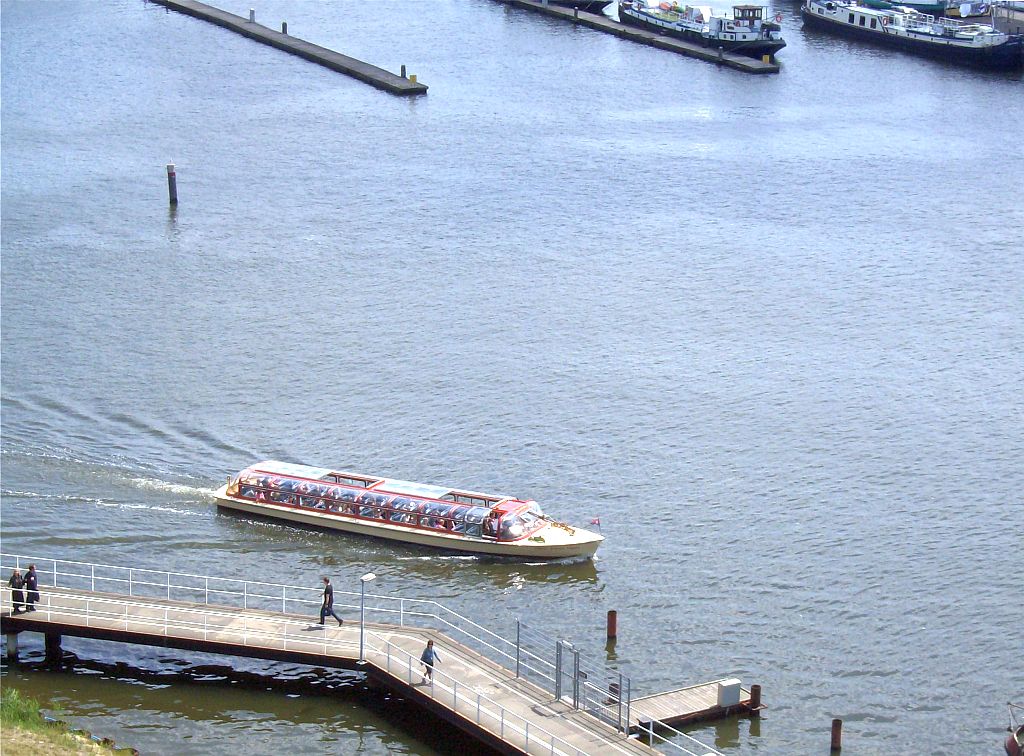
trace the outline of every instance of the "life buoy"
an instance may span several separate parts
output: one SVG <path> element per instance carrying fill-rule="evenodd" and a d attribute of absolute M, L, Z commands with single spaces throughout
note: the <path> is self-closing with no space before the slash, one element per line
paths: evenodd
<path fill-rule="evenodd" d="M 783 15 L 781 12 L 777 12 L 774 17 L 774 21 L 777 23 L 781 23 L 783 19 Z"/>
<path fill-rule="evenodd" d="M 883 26 L 888 24 L 889 23 L 889 19 L 886 15 L 881 18 L 881 22 Z"/>

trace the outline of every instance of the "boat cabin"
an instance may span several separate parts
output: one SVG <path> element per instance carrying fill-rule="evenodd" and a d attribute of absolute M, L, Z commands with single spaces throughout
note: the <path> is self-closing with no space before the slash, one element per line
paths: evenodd
<path fill-rule="evenodd" d="M 545 525 L 546 520 L 538 504 L 534 501 L 450 489 L 445 487 L 334 471 L 323 468 L 275 462 L 264 462 L 244 470 L 229 484 L 227 494 L 238 498 L 279 507 L 318 510 L 323 514 L 358 520 L 365 520 L 397 526 L 446 532 L 450 534 L 503 541 L 513 541 L 528 537 Z"/>
<path fill-rule="evenodd" d="M 764 18 L 764 7 L 755 5 L 738 5 L 733 7 L 733 21 L 738 25 L 754 27 L 760 24 Z"/>

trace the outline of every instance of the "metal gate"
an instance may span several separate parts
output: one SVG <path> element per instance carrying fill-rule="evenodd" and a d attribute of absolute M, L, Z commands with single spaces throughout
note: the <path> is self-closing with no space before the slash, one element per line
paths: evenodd
<path fill-rule="evenodd" d="M 593 715 L 622 731 L 627 731 L 630 718 L 631 686 L 630 678 L 603 665 L 597 666 L 584 659 L 580 651 L 567 641 L 549 637 L 517 619 L 516 628 L 516 674 L 549 691 L 556 700 Z"/>

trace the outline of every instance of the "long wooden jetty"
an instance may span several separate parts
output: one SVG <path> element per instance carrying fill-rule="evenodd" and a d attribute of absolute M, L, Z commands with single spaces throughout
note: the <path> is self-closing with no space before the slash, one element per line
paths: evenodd
<path fill-rule="evenodd" d="M 383 90 L 399 95 L 418 95 L 427 93 L 428 87 L 413 77 L 407 78 L 323 47 L 288 35 L 283 28 L 280 32 L 256 23 L 252 13 L 248 19 L 219 9 L 196 0 L 149 0 L 168 8 L 209 22 L 243 35 L 249 38 L 350 76 Z"/>
<path fill-rule="evenodd" d="M 602 14 L 589 13 L 572 8 L 551 4 L 542 0 L 497 0 L 505 4 L 538 12 L 641 43 L 745 72 L 757 74 L 778 73 L 781 69 L 777 62 L 769 62 L 741 55 L 704 47 L 678 38 L 666 36 L 656 32 L 625 25 Z"/>
<path fill-rule="evenodd" d="M 728 715 L 745 707 L 716 707 L 715 690 L 721 704 L 722 681 L 690 687 L 690 702 L 681 701 L 676 692 L 633 700 L 621 673 L 611 686 L 583 666 L 576 650 L 562 640 L 532 644 L 529 628 L 517 621 L 514 641 L 490 631 L 432 601 L 335 590 L 336 606 L 347 618 L 344 625 L 318 623 L 319 590 L 150 570 L 2 555 L 0 565 L 4 575 L 31 562 L 40 565 L 40 596 L 33 611 L 13 614 L 12 589 L 3 584 L 0 594 L 0 631 L 7 636 L 7 657 L 17 659 L 19 633 L 43 633 L 47 658 L 61 659 L 63 637 L 77 637 L 354 670 L 467 733 L 496 753 L 578 756 L 585 754 L 653 754 L 655 740 L 662 750 L 705 756 L 719 753 L 702 743 L 667 726 L 674 722 Z M 440 659 L 432 680 L 424 681 L 419 656 L 427 640 L 433 640 Z M 553 665 L 537 648 L 557 651 Z M 367 613 L 390 621 L 363 621 Z"/>

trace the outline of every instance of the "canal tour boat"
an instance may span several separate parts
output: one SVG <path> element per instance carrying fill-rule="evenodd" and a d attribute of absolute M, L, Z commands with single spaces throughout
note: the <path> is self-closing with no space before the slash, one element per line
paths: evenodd
<path fill-rule="evenodd" d="M 883 9 L 870 8 L 853 0 L 805 0 L 801 13 L 806 26 L 820 28 L 827 31 L 953 62 L 989 68 L 1015 68 L 1024 64 L 1024 35 L 1008 35 L 988 25 L 964 22 L 921 13 L 902 7 Z"/>
<path fill-rule="evenodd" d="M 267 518 L 461 552 L 528 559 L 592 558 L 604 536 L 554 520 L 545 515 L 535 501 L 481 493 L 275 461 L 265 461 L 244 469 L 214 493 L 217 506 Z"/>
<path fill-rule="evenodd" d="M 706 47 L 719 48 L 744 55 L 758 58 L 766 54 L 773 56 L 786 45 L 781 35 L 781 15 L 776 15 L 772 21 L 766 20 L 766 7 L 754 5 L 733 5 L 732 14 L 716 14 L 710 7 L 682 6 L 675 2 L 662 2 L 656 6 L 648 5 L 645 0 L 623 0 L 618 7 L 620 22 L 668 34 Z"/>

